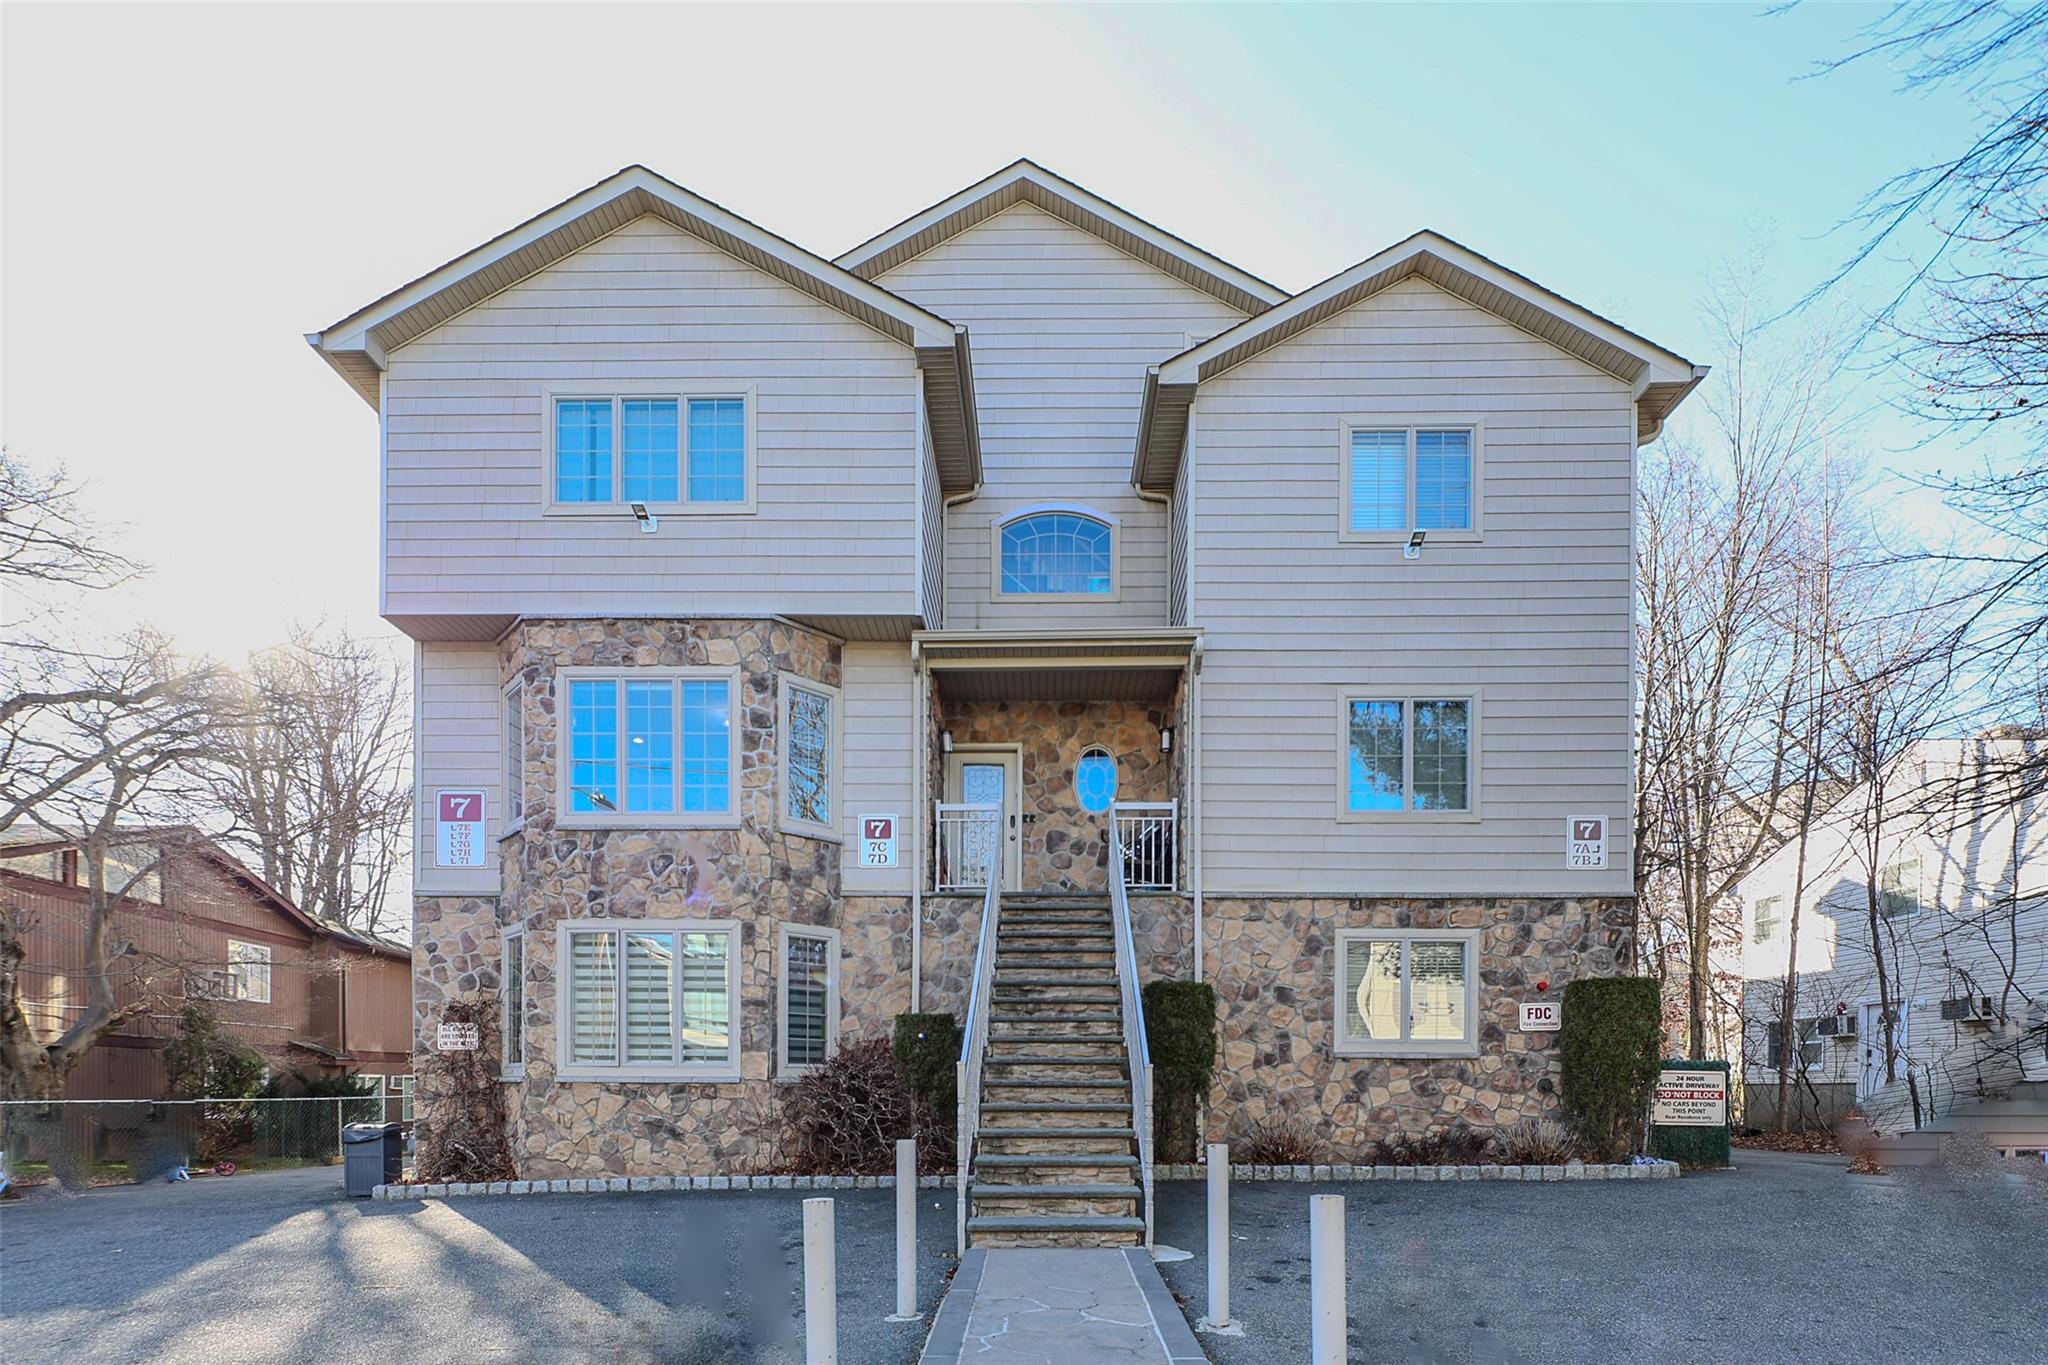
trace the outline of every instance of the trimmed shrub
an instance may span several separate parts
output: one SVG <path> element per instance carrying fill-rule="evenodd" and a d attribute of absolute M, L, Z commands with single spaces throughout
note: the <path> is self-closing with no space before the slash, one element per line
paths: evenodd
<path fill-rule="evenodd" d="M 1328 1162 L 1327 1145 L 1301 1121 L 1291 1116 L 1266 1118 L 1252 1125 L 1229 1144 L 1231 1163 L 1278 1166 L 1313 1165 Z"/>
<path fill-rule="evenodd" d="M 895 1067 L 907 1087 L 928 1110 L 934 1122 L 952 1130 L 957 1110 L 956 1072 L 963 1040 L 957 1018 L 949 1013 L 904 1013 L 895 1017 L 892 1044 Z"/>
<path fill-rule="evenodd" d="M 1502 1162 L 1519 1165 L 1562 1165 L 1580 1157 L 1580 1145 L 1576 1137 L 1566 1125 L 1549 1119 L 1533 1119 L 1524 1121 L 1499 1134 L 1496 1145 Z"/>
<path fill-rule="evenodd" d="M 1196 1115 L 1209 1087 L 1217 1053 L 1216 1004 L 1213 988 L 1206 983 L 1159 979 L 1143 987 L 1143 1011 L 1156 1092 L 1153 1100 L 1158 1161 L 1185 1163 L 1196 1160 L 1199 1135 Z"/>
<path fill-rule="evenodd" d="M 1585 978 L 1567 983 L 1563 992 L 1560 1036 L 1562 1098 L 1567 1117 L 1582 1142 L 1587 1159 L 1597 1162 L 1626 1161 L 1643 1123 L 1658 1070 L 1661 1039 L 1660 985 L 1653 977 Z"/>
<path fill-rule="evenodd" d="M 1414 1135 L 1397 1136 L 1372 1150 L 1372 1164 L 1398 1166 L 1427 1166 L 1477 1164 L 1488 1159 L 1491 1151 L 1490 1140 L 1461 1120 L 1446 1127 Z"/>

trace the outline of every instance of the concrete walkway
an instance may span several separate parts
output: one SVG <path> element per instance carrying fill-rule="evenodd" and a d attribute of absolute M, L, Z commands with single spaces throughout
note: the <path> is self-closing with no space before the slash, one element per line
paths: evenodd
<path fill-rule="evenodd" d="M 980 1365 L 1094 1365 L 1098 1362 L 1130 1362 L 1134 1365 L 1179 1365 L 1207 1360 L 1144 1248 L 1110 1249 L 1024 1248 L 968 1251 L 936 1316 L 920 1365 L 957 1365 L 969 1359 Z"/>

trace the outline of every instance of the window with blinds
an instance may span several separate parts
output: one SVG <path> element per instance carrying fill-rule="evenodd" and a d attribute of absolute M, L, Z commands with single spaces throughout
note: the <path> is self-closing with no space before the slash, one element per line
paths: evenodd
<path fill-rule="evenodd" d="M 782 932 L 781 1024 L 781 1070 L 788 1071 L 823 1065 L 836 1046 L 838 938 L 834 930 L 785 926 Z"/>
<path fill-rule="evenodd" d="M 1416 931 L 1339 930 L 1337 957 L 1337 1051 L 1343 1055 L 1462 1054 L 1477 1050 L 1477 930 Z"/>
<path fill-rule="evenodd" d="M 1478 433 L 1476 427 L 1427 427 L 1349 428 L 1344 458 L 1342 539 L 1403 539 L 1416 530 L 1471 539 L 1478 528 L 1476 510 Z"/>
<path fill-rule="evenodd" d="M 651 1079 L 738 1079 L 738 1042 L 735 1021 L 739 932 L 731 926 L 688 922 L 634 921 L 613 926 L 586 922 L 562 927 L 562 958 L 568 965 L 568 1005 L 564 1015 L 569 1035 L 561 1051 L 566 1061 L 557 1073 L 572 1079 L 634 1078 Z"/>

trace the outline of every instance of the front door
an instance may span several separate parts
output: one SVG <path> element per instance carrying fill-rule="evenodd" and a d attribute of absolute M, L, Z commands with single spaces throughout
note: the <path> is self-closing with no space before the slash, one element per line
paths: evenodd
<path fill-rule="evenodd" d="M 1876 1002 L 1861 1004 L 1859 1015 L 1859 1045 L 1862 1062 L 1858 1077 L 1857 1096 L 1861 1101 L 1887 1085 L 1886 1041 L 1882 1010 Z M 1892 1038 L 1894 1059 L 1890 1074 L 1896 1079 L 1904 1079 L 1908 1039 L 1908 1009 L 1904 1002 L 1895 1002 L 1893 1008 L 1896 1021 Z"/>
<path fill-rule="evenodd" d="M 1018 890 L 1021 884 L 1021 761 L 1018 749 L 970 749 L 962 747 L 948 756 L 945 776 L 949 803 L 994 805 L 1000 810 L 993 827 L 971 827 L 964 832 L 960 853 L 962 881 L 981 881 L 977 869 L 993 861 L 998 841 L 1001 846 L 1003 889 Z"/>

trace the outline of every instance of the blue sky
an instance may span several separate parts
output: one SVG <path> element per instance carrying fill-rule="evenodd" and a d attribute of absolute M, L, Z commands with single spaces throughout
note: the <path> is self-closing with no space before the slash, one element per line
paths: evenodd
<path fill-rule="evenodd" d="M 1843 51 L 1877 7 L 1805 5 L 1781 17 L 1738 5 L 1126 8 L 253 7 L 136 9 L 10 5 L 0 16 L 0 437 L 35 461 L 65 460 L 157 573 L 137 589 L 90 606 L 108 630 L 138 616 L 162 622 L 199 649 L 234 656 L 318 615 L 376 631 L 375 416 L 311 355 L 300 337 L 629 162 L 642 162 L 818 252 L 833 255 L 1023 153 L 1286 288 L 1301 288 L 1427 225 L 1705 364 L 1717 359 L 1696 314 L 1709 268 L 1769 235 L 1778 295 L 1788 300 L 1831 271 L 1852 240 L 1831 230 L 1883 176 L 1963 142 L 1971 113 L 1957 95 L 1904 96 L 1881 64 L 1800 82 L 1816 60 Z M 1884 421 L 1874 443 L 1903 446 L 1915 433 Z M 1918 467 L 1939 456 L 1879 456 Z"/>

